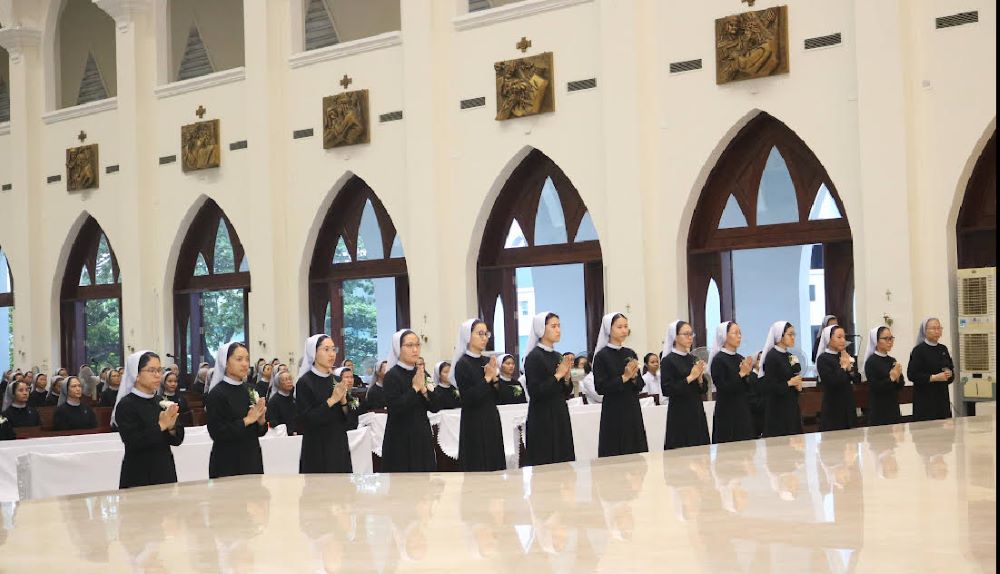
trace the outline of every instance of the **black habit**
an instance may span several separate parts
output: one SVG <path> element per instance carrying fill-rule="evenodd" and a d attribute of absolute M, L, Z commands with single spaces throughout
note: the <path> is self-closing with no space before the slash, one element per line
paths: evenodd
<path fill-rule="evenodd" d="M 118 388 L 112 388 L 106 386 L 100 395 L 99 402 L 99 406 L 104 407 L 114 407 L 117 399 Z"/>
<path fill-rule="evenodd" d="M 161 395 L 161 400 L 168 400 L 177 403 L 179 409 L 179 413 L 184 413 L 189 411 L 190 409 L 186 400 L 186 399 L 180 391 L 176 391 L 173 395 L 168 396 L 166 395 Z"/>
<path fill-rule="evenodd" d="M 890 378 L 890 372 L 897 360 L 890 356 L 881 356 L 877 354 L 872 354 L 864 366 L 866 378 L 869 384 L 869 403 L 866 423 L 870 426 L 895 424 L 901 422 L 901 415 L 898 397 L 899 392 L 905 384 L 905 377 L 901 371 L 898 378 L 894 383 Z"/>
<path fill-rule="evenodd" d="M 765 416 L 763 436 L 768 437 L 802 434 L 803 430 L 799 400 L 800 391 L 786 383 L 801 372 L 801 363 L 792 364 L 792 354 L 772 347 L 764 359 L 764 376 L 758 383 L 763 387 L 765 398 Z"/>
<path fill-rule="evenodd" d="M 295 399 L 291 394 L 284 395 L 276 391 L 267 401 L 267 405 L 266 420 L 272 428 L 282 424 L 286 425 L 286 431 L 289 436 L 296 434 L 298 431 L 298 411 Z"/>
<path fill-rule="evenodd" d="M 575 461 L 575 450 L 571 422 L 566 401 L 572 391 L 572 383 L 555 379 L 555 373 L 562 360 L 562 356 L 559 352 L 546 350 L 537 345 L 526 357 L 524 366 L 526 383 L 530 398 L 525 426 L 525 465 L 533 466 L 552 463 Z"/>
<path fill-rule="evenodd" d="M 840 365 L 840 355 L 821 351 L 816 360 L 818 375 L 818 385 L 822 391 L 822 399 L 819 426 L 819 431 L 827 431 L 847 429 L 855 427 L 856 407 L 854 396 L 853 385 L 860 383 L 860 374 L 852 363 L 850 371 L 843 370 Z"/>
<path fill-rule="evenodd" d="M 913 420 L 918 421 L 951 418 L 950 385 L 954 380 L 954 364 L 947 347 L 942 344 L 932 345 L 922 342 L 912 349 L 906 375 L 914 384 Z M 946 368 L 952 370 L 952 375 L 947 382 L 931 382 L 930 377 L 943 371 Z"/>
<path fill-rule="evenodd" d="M 368 388 L 364 398 L 364 409 L 366 412 L 383 409 L 387 408 L 384 381 L 382 386 L 374 383 Z"/>
<path fill-rule="evenodd" d="M 5 419 L 0 424 L 0 441 L 7 440 L 15 440 L 17 437 L 13 426 L 10 421 L 3 417 Z"/>
<path fill-rule="evenodd" d="M 757 383 L 757 375 L 751 371 L 746 377 L 739 377 L 740 365 L 745 358 L 737 353 L 731 354 L 720 350 L 713 358 L 710 368 L 711 377 L 716 389 L 716 402 L 713 419 L 712 443 L 721 443 L 754 439 L 758 438 L 755 427 L 751 406 L 751 394 Z"/>
<path fill-rule="evenodd" d="M 527 399 L 520 382 L 516 380 L 504 379 L 501 375 L 500 379 L 501 383 L 500 388 L 500 404 L 506 405 L 509 404 L 527 404 Z"/>
<path fill-rule="evenodd" d="M 458 390 L 453 385 L 445 387 L 441 385 L 437 385 L 432 392 L 434 395 L 440 410 L 456 409 L 462 407 L 462 400 Z"/>
<path fill-rule="evenodd" d="M 119 489 L 177 482 L 176 468 L 170 446 L 178 446 L 184 441 L 184 429 L 178 420 L 175 426 L 173 435 L 168 431 L 161 431 L 159 424 L 159 416 L 163 409 L 159 405 L 159 398 L 155 396 L 149 399 L 130 393 L 119 402 L 115 411 L 116 425 L 125 450 L 121 468 Z"/>
<path fill-rule="evenodd" d="M 333 374 L 323 377 L 310 370 L 305 373 L 297 382 L 295 399 L 298 410 L 302 440 L 299 469 L 301 473 L 352 473 L 352 463 L 347 431 L 357 427 L 356 414 L 347 406 L 337 402 L 331 407 L 327 402 L 337 382 Z"/>
<path fill-rule="evenodd" d="M 263 474 L 263 463 L 259 437 L 265 435 L 268 429 L 266 424 L 261 426 L 255 421 L 250 426 L 245 425 L 243 419 L 247 414 L 251 405 L 250 391 L 252 387 L 248 384 L 234 385 L 224 380 L 211 388 L 205 402 L 205 407 L 208 431 L 213 441 L 209 464 L 209 478 L 219 478 L 229 476 L 251 474 Z"/>
<path fill-rule="evenodd" d="M 702 397 L 707 391 L 707 384 L 703 378 L 688 383 L 687 379 L 698 359 L 690 353 L 682 355 L 672 351 L 661 361 L 661 387 L 664 396 L 668 397 L 666 433 L 664 445 L 664 450 L 710 444 L 710 436 Z"/>
<path fill-rule="evenodd" d="M 388 415 L 384 434 L 382 454 L 382 472 L 432 472 L 436 470 L 435 448 L 430 423 L 427 417 L 427 412 L 437 412 L 439 408 L 433 394 L 429 392 L 425 395 L 414 390 L 412 384 L 415 368 L 406 368 L 401 364 L 397 364 L 385 374 L 383 388 Z"/>
<path fill-rule="evenodd" d="M 464 353 L 453 368 L 454 378 L 458 385 L 462 397 L 459 442 L 459 462 L 463 471 L 488 471 L 505 470 L 506 460 L 502 441 L 501 422 L 497 406 L 499 399 L 499 387 L 486 381 L 484 368 L 490 361 L 489 357 L 483 356 L 476 358 Z"/>
<path fill-rule="evenodd" d="M 638 396 L 643 391 L 645 383 L 639 370 L 631 380 L 621 381 L 630 358 L 638 361 L 636 353 L 631 349 L 625 347 L 615 348 L 607 345 L 595 355 L 592 370 L 596 392 L 603 396 L 600 421 L 598 455 L 601 457 L 648 452 L 648 444 Z"/>
<path fill-rule="evenodd" d="M 27 406 L 35 407 L 46 406 L 46 402 L 48 397 L 48 390 L 32 390 L 29 394 L 27 402 Z"/>
<path fill-rule="evenodd" d="M 67 402 L 55 408 L 53 419 L 53 430 L 57 431 L 87 429 L 92 429 L 97 427 L 97 419 L 93 410 L 88 406 L 82 404 L 74 406 Z"/>
<path fill-rule="evenodd" d="M 18 407 L 12 405 L 1 414 L 8 419 L 13 427 L 27 427 L 40 426 L 40 418 L 36 410 L 30 406 Z"/>

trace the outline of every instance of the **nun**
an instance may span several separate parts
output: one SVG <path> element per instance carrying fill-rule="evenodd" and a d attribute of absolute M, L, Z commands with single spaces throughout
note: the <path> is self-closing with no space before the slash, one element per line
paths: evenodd
<path fill-rule="evenodd" d="M 107 385 L 108 375 L 112 369 L 105 367 L 100 372 L 99 377 L 99 381 L 96 390 L 95 394 L 92 398 L 96 401 L 99 401 L 102 394 Z"/>
<path fill-rule="evenodd" d="M 199 366 L 198 371 L 191 389 L 193 392 L 204 395 L 207 394 L 207 387 L 211 378 L 209 363 L 201 363 Z"/>
<path fill-rule="evenodd" d="M 662 403 L 662 392 L 660 368 L 660 358 L 658 354 L 654 353 L 647 353 L 643 360 L 642 376 L 644 383 L 644 388 L 643 393 L 652 396 L 657 397 L 657 404 Z"/>
<path fill-rule="evenodd" d="M 364 410 L 367 411 L 386 409 L 386 402 L 384 386 L 384 380 L 388 367 L 388 361 L 380 361 L 373 376 L 372 381 L 367 390 L 364 399 Z"/>
<path fill-rule="evenodd" d="M 249 354 L 245 345 L 239 341 L 221 345 L 217 353 L 214 372 L 209 385 L 205 406 L 208 432 L 213 441 L 209 464 L 209 477 L 214 479 L 229 476 L 263 473 L 263 462 L 259 440 L 268 430 L 265 415 L 267 410 L 264 398 L 258 396 L 253 386 L 244 382 L 249 369 Z"/>
<path fill-rule="evenodd" d="M 47 393 L 44 405 L 42 406 L 57 406 L 59 403 L 59 399 L 63 389 L 66 377 L 61 375 L 56 375 L 49 380 L 47 388 Z M 36 379 L 45 377 L 45 375 L 41 374 Z"/>
<path fill-rule="evenodd" d="M 797 357 L 791 351 L 795 344 L 796 336 L 794 327 L 786 321 L 777 321 L 771 326 L 762 351 L 762 359 L 758 371 L 759 386 L 763 388 L 765 399 L 765 415 L 763 437 L 783 436 L 803 433 L 800 408 L 798 401 L 802 386 L 801 365 Z"/>
<path fill-rule="evenodd" d="M 603 316 L 594 355 L 592 373 L 595 391 L 602 396 L 602 402 L 599 431 L 598 456 L 603 457 L 648 452 L 648 444 L 638 396 L 644 390 L 644 382 L 640 374 L 640 365 L 636 352 L 623 345 L 630 332 L 627 316 L 620 313 L 612 313 Z"/>
<path fill-rule="evenodd" d="M 692 326 L 685 321 L 677 320 L 668 326 L 665 336 L 665 341 L 661 356 L 661 385 L 664 396 L 668 397 L 666 430 L 664 446 L 664 450 L 710 444 L 710 435 L 702 398 L 707 391 L 707 383 L 702 376 L 707 366 L 690 352 L 693 346 L 694 334 Z"/>
<path fill-rule="evenodd" d="M 819 331 L 817 332 L 813 347 L 812 358 L 814 363 L 816 362 L 820 353 L 823 349 L 820 344 L 823 330 L 830 326 L 838 324 L 838 318 L 834 315 L 826 315 L 821 322 Z"/>
<path fill-rule="evenodd" d="M 354 381 L 354 388 L 358 388 L 366 386 L 365 382 L 361 375 L 355 371 L 355 364 L 353 360 L 349 358 L 345 358 L 342 363 L 341 368 L 345 368 L 351 371 Z"/>
<path fill-rule="evenodd" d="M 819 431 L 827 431 L 848 429 L 855 426 L 856 406 L 854 398 L 853 385 L 860 383 L 860 374 L 856 368 L 855 360 L 846 352 L 847 342 L 845 329 L 837 324 L 823 328 L 820 343 L 821 352 L 816 360 L 818 376 L 818 385 L 822 391 L 822 400 L 819 424 Z"/>
<path fill-rule="evenodd" d="M 298 410 L 294 396 L 295 382 L 291 375 L 288 371 L 280 371 L 270 377 L 270 387 L 267 398 L 267 406 L 266 419 L 271 428 L 284 424 L 288 435 L 290 436 L 298 433 Z"/>
<path fill-rule="evenodd" d="M 77 376 L 83 385 L 83 395 L 92 398 L 96 396 L 96 388 L 98 383 L 98 379 L 94 374 L 92 369 L 87 365 L 82 365 Z"/>
<path fill-rule="evenodd" d="M 81 404 L 84 389 L 81 380 L 76 376 L 65 379 L 53 417 L 53 430 L 58 431 L 93 429 L 97 427 L 97 419 L 95 413 L 89 406 Z"/>
<path fill-rule="evenodd" d="M 263 363 L 263 367 L 258 370 L 254 385 L 254 387 L 258 394 L 258 396 L 264 397 L 268 397 L 271 387 L 272 389 L 271 380 L 275 374 L 274 369 L 269 363 Z"/>
<path fill-rule="evenodd" d="M 30 372 L 25 376 L 25 380 L 28 384 L 33 386 L 28 399 L 28 404 L 33 407 L 37 407 L 46 406 L 47 399 L 49 394 L 49 390 L 48 377 L 44 373 L 40 373 L 36 376 L 32 377 Z"/>
<path fill-rule="evenodd" d="M 308 338 L 304 344 L 303 355 L 294 392 L 296 406 L 299 413 L 300 431 L 302 435 L 299 469 L 301 474 L 320 473 L 352 473 L 352 463 L 347 431 L 357 427 L 357 418 L 348 401 L 353 379 L 347 381 L 343 374 L 351 371 L 341 371 L 338 379 L 333 371 L 336 361 L 338 349 L 331 337 L 325 334 L 316 334 Z"/>
<path fill-rule="evenodd" d="M 155 394 L 162 375 L 159 356 L 151 351 L 139 351 L 127 357 L 125 381 L 120 386 L 111 419 L 124 445 L 124 454 L 121 467 L 119 488 L 123 488 L 173 483 L 178 481 L 171 446 L 178 446 L 184 441 L 184 428 L 177 420 L 179 410 L 177 405 L 158 401 Z"/>
<path fill-rule="evenodd" d="M 460 393 L 457 387 L 451 383 L 452 367 L 452 363 L 445 361 L 441 361 L 436 364 L 432 376 L 434 387 L 433 394 L 439 406 L 440 410 L 445 410 L 461 408 L 462 404 Z"/>
<path fill-rule="evenodd" d="M 507 354 L 503 354 L 498 358 L 500 385 L 500 404 L 504 405 L 509 404 L 526 404 L 527 400 L 522 386 L 519 380 L 520 373 L 518 371 L 517 363 L 513 355 Z"/>
<path fill-rule="evenodd" d="M 716 329 L 714 341 L 708 361 L 712 380 L 716 388 L 716 402 L 713 419 L 712 442 L 717 443 L 757 439 L 750 402 L 751 391 L 757 385 L 757 376 L 753 371 L 753 358 L 740 355 L 737 351 L 742 342 L 741 328 L 736 322 L 728 321 L 719 324 Z"/>
<path fill-rule="evenodd" d="M 437 412 L 439 408 L 435 398 L 428 390 L 424 373 L 417 365 L 420 355 L 420 338 L 411 329 L 403 329 L 393 334 L 391 352 L 383 384 L 388 414 L 384 433 L 382 467 L 382 472 L 432 472 L 436 470 L 435 446 L 430 423 L 427 417 L 427 412 Z"/>
<path fill-rule="evenodd" d="M 28 402 L 30 392 L 28 383 L 16 379 L 8 385 L 4 395 L 2 409 L 0 415 L 7 419 L 13 428 L 40 426 L 40 418 L 37 412 Z"/>
<path fill-rule="evenodd" d="M 183 414 L 190 410 L 187 401 L 183 395 L 179 390 L 178 375 L 171 370 L 166 370 L 163 375 L 159 390 L 160 396 L 164 399 L 178 404 L 179 412 Z"/>
<path fill-rule="evenodd" d="M 500 388 L 499 369 L 495 357 L 488 357 L 483 354 L 491 336 L 485 323 L 478 319 L 469 319 L 460 326 L 453 361 L 455 377 L 462 398 L 459 440 L 459 464 L 464 472 L 506 470 L 506 458 L 504 452 L 500 418 L 497 406 L 500 399 Z"/>
<path fill-rule="evenodd" d="M 933 317 L 922 320 L 915 346 L 911 352 L 906 375 L 914 384 L 913 410 L 913 421 L 919 421 L 952 418 L 952 413 L 948 386 L 954 381 L 954 363 L 947 347 L 940 342 L 943 329 L 939 319 Z"/>
<path fill-rule="evenodd" d="M 107 382 L 100 396 L 99 406 L 104 407 L 114 407 L 117 401 L 117 398 L 120 387 L 121 375 L 116 369 L 111 369 L 107 376 Z"/>
<path fill-rule="evenodd" d="M 869 333 L 867 346 L 863 364 L 866 379 L 869 385 L 869 402 L 866 422 L 870 426 L 889 425 L 902 422 L 898 397 L 899 391 L 906 385 L 902 370 L 902 365 L 894 358 L 889 355 L 894 345 L 895 338 L 888 326 L 882 325 L 872 329 Z"/>
<path fill-rule="evenodd" d="M 543 312 L 534 316 L 525 354 L 524 374 L 527 391 L 530 398 L 525 426 L 525 465 L 534 466 L 575 460 L 575 451 L 570 417 L 566 401 L 572 390 L 572 383 L 568 377 L 572 364 L 572 356 L 565 356 L 554 350 L 554 345 L 561 340 L 561 324 L 559 316 L 550 312 Z"/>

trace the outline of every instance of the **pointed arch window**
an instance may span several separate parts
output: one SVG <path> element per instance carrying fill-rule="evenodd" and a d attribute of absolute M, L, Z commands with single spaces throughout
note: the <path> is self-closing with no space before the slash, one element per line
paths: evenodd
<path fill-rule="evenodd" d="M 996 267 L 996 212 L 997 200 L 996 196 L 997 178 L 996 134 L 995 130 L 980 155 L 974 167 L 965 191 L 956 226 L 958 267 L 963 268 Z"/>
<path fill-rule="evenodd" d="M 121 291 L 121 277 L 118 263 L 111 245 L 97 221 L 92 217 L 88 217 L 83 224 L 71 248 L 62 282 L 60 310 L 61 332 L 60 341 L 62 364 L 70 366 L 78 366 L 84 363 L 97 366 L 119 366 L 123 364 Z"/>
<path fill-rule="evenodd" d="M 56 52 L 54 94 L 59 109 L 106 99 L 117 95 L 116 74 L 116 36 L 115 23 L 111 16 L 90 0 L 55 0 L 51 9 L 57 11 L 58 16 L 55 42 Z"/>
<path fill-rule="evenodd" d="M 14 367 L 15 363 L 14 328 L 14 290 L 13 277 L 6 254 L 0 245 L 0 371 L 5 371 Z"/>
<path fill-rule="evenodd" d="M 378 358 L 387 356 L 391 342 L 391 336 L 396 330 L 409 324 L 409 289 L 407 268 L 402 243 L 390 216 L 373 190 L 359 177 L 353 176 L 337 194 L 320 228 L 309 271 L 309 316 L 311 332 L 324 332 L 330 334 L 341 349 L 341 357 L 353 359 L 361 374 L 370 373 Z"/>
<path fill-rule="evenodd" d="M 169 55 L 165 81 L 184 81 L 243 66 L 245 62 L 244 33 L 244 0 L 167 0 Z"/>

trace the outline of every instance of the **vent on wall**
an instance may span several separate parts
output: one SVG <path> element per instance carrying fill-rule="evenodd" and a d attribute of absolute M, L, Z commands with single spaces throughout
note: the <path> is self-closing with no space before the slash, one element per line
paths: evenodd
<path fill-rule="evenodd" d="M 806 50 L 817 49 L 817 48 L 828 47 L 841 44 L 842 42 L 842 35 L 840 32 L 824 36 L 809 38 L 804 41 L 804 46 Z"/>
<path fill-rule="evenodd" d="M 936 29 L 940 29 L 964 25 L 966 24 L 977 23 L 979 20 L 979 16 L 978 11 L 970 11 L 942 17 L 936 18 Z"/>
<path fill-rule="evenodd" d="M 589 79 L 567 82 L 567 91 L 570 92 L 578 91 L 596 88 L 597 84 L 596 78 L 591 78 Z"/>
<path fill-rule="evenodd" d="M 334 26 L 333 20 L 324 0 L 310 0 L 305 20 L 305 50 L 311 50 L 321 48 L 339 43 L 339 37 Z"/>
<path fill-rule="evenodd" d="M 482 107 L 486 105 L 486 97 L 479 97 L 477 98 L 473 98 L 460 101 L 460 109 L 464 110 L 473 108 Z"/>
<path fill-rule="evenodd" d="M 382 123 L 400 120 L 403 118 L 403 113 L 400 109 L 400 111 L 395 111 L 379 115 L 380 122 Z"/>
<path fill-rule="evenodd" d="M 673 62 L 669 64 L 670 73 L 673 74 L 691 71 L 702 69 L 702 59 L 697 59 L 685 61 Z"/>

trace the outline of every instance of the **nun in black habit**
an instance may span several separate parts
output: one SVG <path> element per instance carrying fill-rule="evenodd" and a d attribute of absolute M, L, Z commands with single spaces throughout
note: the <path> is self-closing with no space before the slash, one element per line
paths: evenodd
<path fill-rule="evenodd" d="M 795 343 L 795 331 L 793 326 L 785 321 L 776 321 L 770 328 L 762 353 L 762 359 L 758 369 L 758 384 L 763 390 L 765 405 L 764 437 L 783 436 L 803 433 L 800 407 L 798 401 L 802 386 L 801 365 L 797 357 L 790 351 Z"/>
<path fill-rule="evenodd" d="M 453 360 L 455 377 L 462 398 L 459 443 L 459 462 L 463 471 L 493 471 L 506 469 L 506 460 L 503 446 L 500 417 L 497 407 L 500 397 L 499 369 L 495 357 L 488 357 L 483 354 L 491 335 L 482 320 L 469 319 L 460 326 L 456 348 L 456 355 Z"/>
<path fill-rule="evenodd" d="M 500 356 L 498 360 L 499 370 L 501 404 L 526 404 L 527 400 L 524 390 L 523 385 L 519 379 L 520 375 L 515 358 L 509 354 L 505 354 Z"/>
<path fill-rule="evenodd" d="M 184 428 L 177 420 L 179 409 L 175 403 L 160 400 L 156 393 L 162 373 L 159 357 L 151 351 L 139 351 L 129 356 L 126 361 L 125 379 L 119 387 L 118 396 L 111 416 L 112 426 L 117 427 L 125 451 L 122 461 L 119 488 L 126 488 L 177 482 L 176 470 L 170 446 L 178 446 L 184 441 Z"/>
<path fill-rule="evenodd" d="M 97 419 L 93 410 L 87 405 L 80 403 L 83 395 L 83 382 L 76 376 L 67 378 L 62 386 L 58 404 L 53 414 L 53 430 L 58 431 L 72 430 L 93 429 L 97 427 Z"/>
<path fill-rule="evenodd" d="M 757 439 L 750 400 L 752 390 L 757 383 L 757 376 L 753 371 L 753 357 L 744 357 L 737 352 L 742 340 L 741 327 L 735 322 L 730 321 L 721 323 L 716 328 L 714 344 L 709 359 L 710 370 L 713 382 L 716 388 L 716 402 L 713 419 L 712 443 L 721 443 Z"/>
<path fill-rule="evenodd" d="M 304 474 L 315 473 L 352 473 L 352 464 L 347 432 L 357 426 L 356 414 L 349 404 L 350 391 L 354 379 L 343 374 L 352 374 L 349 369 L 341 369 L 338 376 L 332 369 L 336 362 L 337 348 L 330 336 L 319 333 L 308 338 L 304 344 L 303 357 L 295 390 L 295 399 L 299 412 L 301 433 L 303 437 L 300 458 L 300 472 Z"/>
<path fill-rule="evenodd" d="M 382 472 L 432 472 L 436 470 L 435 448 L 430 423 L 427 417 L 427 412 L 437 412 L 439 407 L 432 393 L 428 391 L 424 371 L 416 366 L 420 355 L 420 338 L 410 329 L 403 329 L 393 334 L 392 349 L 383 383 L 388 415 L 383 442 Z"/>
<path fill-rule="evenodd" d="M 529 399 L 525 430 L 525 465 L 534 466 L 575 460 L 575 450 L 571 422 L 566 401 L 572 391 L 572 382 L 568 377 L 572 364 L 572 357 L 563 355 L 554 350 L 554 346 L 561 338 L 561 324 L 558 315 L 547 311 L 535 315 L 527 345 L 524 366 L 524 375 Z"/>
<path fill-rule="evenodd" d="M 266 419 L 271 428 L 284 424 L 286 428 L 286 433 L 290 436 L 298 434 L 298 411 L 294 395 L 295 382 L 290 373 L 284 370 L 272 375 L 270 379 L 270 387 L 267 399 L 267 407 Z"/>
<path fill-rule="evenodd" d="M 462 407 L 461 395 L 458 388 L 452 383 L 453 377 L 453 373 L 452 364 L 447 361 L 441 361 L 436 364 L 432 373 L 432 378 L 434 385 L 433 393 L 435 398 L 438 403 L 440 410 L 457 409 Z"/>
<path fill-rule="evenodd" d="M 942 335 L 942 326 L 940 320 L 932 317 L 922 321 L 915 346 L 911 352 L 906 375 L 914 384 L 913 421 L 919 421 L 951 418 L 952 414 L 950 399 L 950 386 L 954 379 L 954 363 L 947 347 L 939 341 Z"/>
<path fill-rule="evenodd" d="M 640 374 L 640 365 L 636 352 L 623 345 L 630 332 L 628 320 L 622 313 L 612 313 L 603 316 L 594 355 L 592 374 L 596 392 L 603 396 L 599 432 L 598 456 L 603 457 L 648 452 L 647 438 L 638 396 L 643 391 L 645 383 Z"/>
<path fill-rule="evenodd" d="M 694 334 L 692 326 L 684 321 L 678 320 L 668 325 L 661 360 L 661 384 L 664 396 L 668 397 L 666 432 L 664 450 L 710 444 L 710 436 L 702 397 L 707 391 L 707 383 L 702 376 L 708 366 L 689 352 L 693 346 Z"/>
<path fill-rule="evenodd" d="M 215 368 L 208 390 L 205 405 L 208 431 L 213 441 L 209 464 L 209 478 L 251 474 L 263 474 L 263 461 L 259 440 L 267 431 L 265 398 L 259 397 L 253 386 L 245 382 L 249 367 L 249 354 L 245 344 L 238 342 L 231 342 L 221 346 L 217 352 Z"/>
<path fill-rule="evenodd" d="M 846 351 L 847 344 L 845 330 L 839 325 L 824 327 L 820 342 L 820 352 L 816 362 L 818 374 L 818 384 L 823 393 L 819 425 L 820 431 L 842 430 L 855 427 L 856 409 L 852 385 L 860 383 L 860 376 L 854 360 Z"/>
<path fill-rule="evenodd" d="M 7 419 L 10 428 L 40 426 L 40 418 L 36 410 L 27 403 L 30 392 L 29 385 L 22 380 L 16 380 L 8 384 L 5 392 L 0 416 Z"/>
<path fill-rule="evenodd" d="M 868 345 L 863 363 L 866 378 L 869 385 L 869 402 L 866 422 L 870 426 L 895 424 L 901 422 L 901 415 L 898 394 L 905 384 L 901 363 L 887 354 L 892 350 L 895 339 L 889 327 L 884 325 L 874 328 L 869 332 Z"/>

